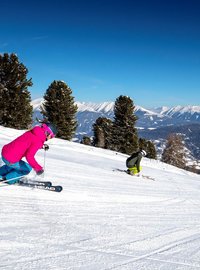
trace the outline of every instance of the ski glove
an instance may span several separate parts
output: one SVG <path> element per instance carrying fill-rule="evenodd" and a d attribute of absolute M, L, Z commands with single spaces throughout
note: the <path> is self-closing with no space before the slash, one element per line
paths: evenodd
<path fill-rule="evenodd" d="M 49 145 L 45 144 L 44 143 L 43 148 L 46 152 L 47 151 L 49 150 Z"/>
<path fill-rule="evenodd" d="M 44 171 L 42 168 L 41 170 L 36 172 L 36 174 L 39 176 L 43 176 L 41 175 L 45 172 Z"/>

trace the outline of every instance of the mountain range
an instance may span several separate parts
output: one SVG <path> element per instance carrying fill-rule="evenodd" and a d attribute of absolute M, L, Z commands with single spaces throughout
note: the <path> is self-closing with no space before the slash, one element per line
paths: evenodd
<path fill-rule="evenodd" d="M 171 133 L 180 133 L 184 137 L 186 146 L 190 152 L 192 159 L 200 159 L 200 106 L 187 106 L 163 107 L 148 109 L 136 105 L 135 110 L 135 114 L 138 118 L 136 125 L 140 137 L 151 140 L 155 143 L 158 153 L 161 154 L 166 141 L 167 136 Z M 98 117 L 104 117 L 113 119 L 114 115 L 114 102 L 93 103 L 89 102 L 76 102 L 78 108 L 77 117 L 78 125 L 74 139 L 74 141 L 80 141 L 84 135 L 91 137 L 93 134 L 92 126 Z M 37 99 L 32 102 L 34 110 L 33 118 L 40 117 L 40 107 L 43 101 L 42 99 Z"/>

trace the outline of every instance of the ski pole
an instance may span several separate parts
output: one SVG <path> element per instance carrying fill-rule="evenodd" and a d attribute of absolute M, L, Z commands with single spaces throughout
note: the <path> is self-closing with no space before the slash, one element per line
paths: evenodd
<path fill-rule="evenodd" d="M 43 177 L 44 178 L 45 169 L 46 163 L 46 150 L 44 150 L 44 156 L 43 169 L 44 170 Z"/>
<path fill-rule="evenodd" d="M 17 176 L 19 177 L 15 177 L 10 179 L 3 180 L 1 181 L 0 179 L 0 183 L 9 183 L 10 181 L 22 178 L 24 176 Z"/>

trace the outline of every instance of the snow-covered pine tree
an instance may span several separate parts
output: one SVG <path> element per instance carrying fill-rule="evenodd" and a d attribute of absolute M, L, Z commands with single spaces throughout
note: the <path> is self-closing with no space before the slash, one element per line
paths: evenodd
<path fill-rule="evenodd" d="M 138 135 L 135 126 L 137 118 L 135 114 L 134 113 L 135 107 L 133 102 L 131 98 L 126 96 L 121 95 L 116 99 L 114 109 L 114 119 L 112 133 L 112 140 L 109 146 L 110 149 L 120 152 L 130 154 L 138 150 Z"/>
<path fill-rule="evenodd" d="M 76 117 L 76 113 L 78 108 L 74 101 L 74 97 L 72 97 L 72 91 L 66 83 L 62 81 L 53 81 L 46 91 L 44 98 L 44 103 L 41 108 L 41 112 L 44 116 L 46 118 L 56 126 L 58 130 L 57 137 L 68 140 L 72 139 L 76 129 L 77 125 Z"/>
<path fill-rule="evenodd" d="M 163 152 L 161 160 L 162 161 L 168 164 L 184 169 L 186 166 L 186 151 L 184 142 L 183 137 L 182 135 L 173 133 L 168 136 L 166 146 Z"/>
<path fill-rule="evenodd" d="M 10 54 L 6 53 L 2 55 L 0 53 L 0 124 L 4 126 L 19 129 L 27 129 L 32 122 L 32 111 L 33 109 L 31 105 L 31 96 L 29 90 L 28 92 L 28 87 L 33 85 L 31 79 L 27 79 L 28 70 L 21 62 L 20 64 L 18 57 L 14 53 Z"/>

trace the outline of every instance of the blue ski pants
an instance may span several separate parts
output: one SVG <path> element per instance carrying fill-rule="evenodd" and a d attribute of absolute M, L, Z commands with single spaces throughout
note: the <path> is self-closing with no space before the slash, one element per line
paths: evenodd
<path fill-rule="evenodd" d="M 6 183 L 11 184 L 13 184 L 19 181 L 22 176 L 29 174 L 32 169 L 32 167 L 26 162 L 22 160 L 18 161 L 20 162 L 12 163 L 8 162 L 7 160 L 2 157 L 2 161 L 6 164 L 1 167 L 0 168 L 0 176 L 4 177 L 7 180 L 11 180 Z"/>

